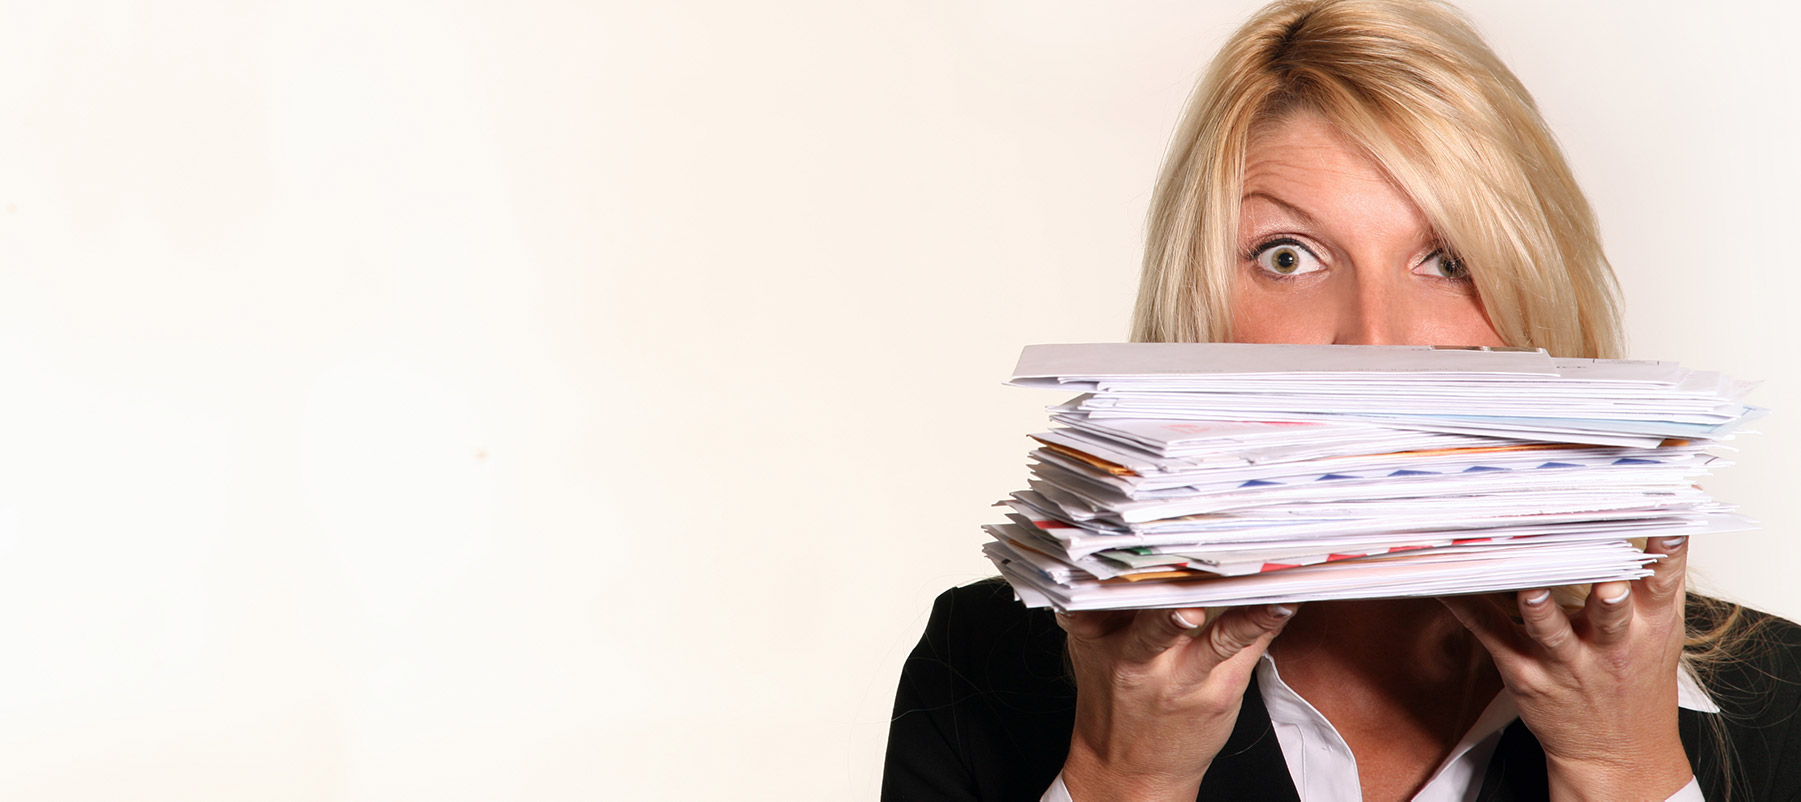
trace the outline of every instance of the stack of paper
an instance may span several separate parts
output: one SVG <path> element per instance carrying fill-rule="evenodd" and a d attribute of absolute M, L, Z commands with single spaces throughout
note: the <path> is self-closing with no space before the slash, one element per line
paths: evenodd
<path fill-rule="evenodd" d="M 1223 344 L 1030 345 L 1020 359 L 1012 384 L 1085 393 L 1050 410 L 1056 428 L 1033 435 L 1029 487 L 1004 500 L 1008 522 L 985 527 L 994 538 L 984 549 L 1027 604 L 1072 610 L 1253 604 L 1352 598 L 1459 594 L 1638 578 L 1651 560 L 1631 539 L 1742 530 L 1754 526 L 1693 484 L 1725 462 L 1708 448 L 1766 410 L 1741 403 L 1752 385 L 1668 362 L 1556 359 L 1538 350 Z"/>

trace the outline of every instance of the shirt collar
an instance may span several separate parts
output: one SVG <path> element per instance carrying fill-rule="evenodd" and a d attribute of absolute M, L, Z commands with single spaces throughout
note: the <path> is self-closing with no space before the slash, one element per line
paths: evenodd
<path fill-rule="evenodd" d="M 1679 663 L 1677 675 L 1677 701 L 1680 708 L 1702 713 L 1719 714 L 1722 710 L 1701 685 L 1687 661 Z M 1258 680 L 1262 683 L 1278 682 L 1284 690 L 1287 686 L 1280 679 L 1273 659 L 1267 652 L 1261 655 L 1258 671 Z M 1512 711 L 1512 706 L 1509 702 L 1505 709 Z M 1517 713 L 1507 719 L 1510 723 L 1512 717 L 1517 717 Z"/>

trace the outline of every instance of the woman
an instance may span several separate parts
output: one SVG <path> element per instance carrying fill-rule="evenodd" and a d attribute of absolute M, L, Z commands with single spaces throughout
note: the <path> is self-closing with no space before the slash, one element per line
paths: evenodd
<path fill-rule="evenodd" d="M 1022 608 L 997 581 L 945 593 L 904 672 L 891 730 L 885 798 L 1210 799 L 1688 799 L 1801 794 L 1801 738 L 1788 721 L 1801 704 L 1801 636 L 1793 625 L 1685 593 L 1682 537 L 1646 545 L 1666 556 L 1645 580 L 1599 584 L 1566 612 L 1547 588 L 1494 597 L 1350 601 L 1228 610 L 1210 619 L 1202 609 L 1089 612 L 1055 616 Z M 1614 285 L 1590 209 L 1525 89 L 1454 10 L 1427 2 L 1312 0 L 1271 5 L 1231 37 L 1202 83 L 1174 142 L 1154 198 L 1133 338 L 1150 341 L 1533 345 L 1563 356 L 1620 356 Z"/>

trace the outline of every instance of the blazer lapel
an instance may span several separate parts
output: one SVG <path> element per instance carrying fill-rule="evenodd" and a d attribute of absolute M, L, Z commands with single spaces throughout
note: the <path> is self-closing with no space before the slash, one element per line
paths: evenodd
<path fill-rule="evenodd" d="M 1548 778 L 1542 746 L 1523 721 L 1517 720 L 1506 728 L 1489 762 L 1477 800 L 1481 802 L 1519 802 L 1548 799 Z"/>
<path fill-rule="evenodd" d="M 1272 802 L 1300 802 L 1256 682 L 1252 681 L 1248 685 L 1233 732 L 1207 770 L 1197 800 L 1254 799 Z"/>

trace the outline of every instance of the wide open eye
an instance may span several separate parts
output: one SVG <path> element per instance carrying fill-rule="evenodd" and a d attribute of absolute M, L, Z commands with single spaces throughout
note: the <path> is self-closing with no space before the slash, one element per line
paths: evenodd
<path fill-rule="evenodd" d="M 1324 265 L 1306 248 L 1294 240 L 1282 239 L 1265 244 L 1255 254 L 1255 260 L 1262 269 L 1277 276 L 1285 277 L 1315 272 L 1324 269 Z"/>
<path fill-rule="evenodd" d="M 1433 252 L 1413 271 L 1418 275 L 1427 275 L 1455 281 L 1470 281 L 1470 271 L 1462 260 L 1441 249 Z"/>

